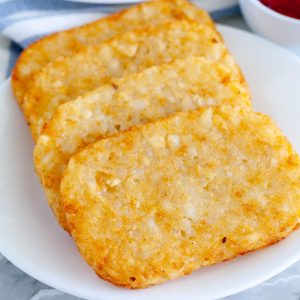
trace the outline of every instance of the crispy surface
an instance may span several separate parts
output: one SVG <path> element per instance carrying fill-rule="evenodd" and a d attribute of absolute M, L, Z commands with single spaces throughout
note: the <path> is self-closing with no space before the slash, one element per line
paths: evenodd
<path fill-rule="evenodd" d="M 98 46 L 91 46 L 71 57 L 60 60 L 48 65 L 38 74 L 25 97 L 24 110 L 26 117 L 29 122 L 35 141 L 41 131 L 43 126 L 51 117 L 56 108 L 61 104 L 69 101 L 97 87 L 110 82 L 113 78 L 117 78 L 132 73 L 137 72 L 147 67 L 172 61 L 177 58 L 182 58 L 194 55 L 203 56 L 213 60 L 220 60 L 227 52 L 226 48 L 217 32 L 209 27 L 195 22 L 178 21 L 151 28 L 134 30 Z"/>
<path fill-rule="evenodd" d="M 97 44 L 107 40 L 115 36 L 131 30 L 137 28 L 154 25 L 161 24 L 171 19 L 188 19 L 195 20 L 199 23 L 208 25 L 214 27 L 212 21 L 206 12 L 192 5 L 187 0 L 159 0 L 145 3 L 128 9 L 118 13 L 77 28 L 53 34 L 42 39 L 33 44 L 24 51 L 18 60 L 13 72 L 12 79 L 13 90 L 19 103 L 22 105 L 25 93 L 35 73 L 52 61 L 59 57 L 64 57 L 72 55 L 81 50 L 87 45 Z"/>
<path fill-rule="evenodd" d="M 39 138 L 34 151 L 35 167 L 47 194 L 49 203 L 61 225 L 67 229 L 65 217 L 60 204 L 59 187 L 62 173 L 71 155 L 81 147 L 98 139 L 127 129 L 135 125 L 143 124 L 179 111 L 191 110 L 206 105 L 216 105 L 226 102 L 236 105 L 249 105 L 249 93 L 240 74 L 232 71 L 235 67 L 235 63 L 230 55 L 221 62 L 214 63 L 202 58 L 193 57 L 183 60 L 178 60 L 172 63 L 147 69 L 138 74 L 134 74 L 109 85 L 105 85 L 78 99 L 64 104 L 59 107 Z"/>
<path fill-rule="evenodd" d="M 225 105 L 200 109 L 196 111 L 180 113 L 168 119 L 145 125 L 114 137 L 103 139 L 91 145 L 72 157 L 62 179 L 61 190 L 65 211 L 72 235 L 85 259 L 93 268 L 98 275 L 114 284 L 132 288 L 142 288 L 187 274 L 203 266 L 213 264 L 274 243 L 287 236 L 298 224 L 300 213 L 300 159 L 286 139 L 269 117 L 254 112 L 250 109 L 236 107 L 232 108 Z"/>

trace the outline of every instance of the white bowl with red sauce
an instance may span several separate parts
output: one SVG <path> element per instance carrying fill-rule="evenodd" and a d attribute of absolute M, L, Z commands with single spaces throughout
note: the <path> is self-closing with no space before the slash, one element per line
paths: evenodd
<path fill-rule="evenodd" d="M 300 56 L 300 0 L 239 0 L 241 10 L 246 21 L 251 29 L 255 32 L 291 50 Z"/>

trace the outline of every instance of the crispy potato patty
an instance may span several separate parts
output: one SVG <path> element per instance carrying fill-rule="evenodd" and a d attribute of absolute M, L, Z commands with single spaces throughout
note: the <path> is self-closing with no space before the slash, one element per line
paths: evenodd
<path fill-rule="evenodd" d="M 185 111 L 208 105 L 216 105 L 227 102 L 233 105 L 249 105 L 249 95 L 248 90 L 241 75 L 235 71 L 235 63 L 229 55 L 220 62 L 212 62 L 203 58 L 193 57 L 183 60 L 177 60 L 172 63 L 147 69 L 140 73 L 132 75 L 108 85 L 103 86 L 84 96 L 60 106 L 38 140 L 34 153 L 36 170 L 45 189 L 49 203 L 61 225 L 67 229 L 65 217 L 60 204 L 59 189 L 61 175 L 71 155 L 80 148 L 98 139 L 127 129 L 135 125 L 144 124 L 179 111 Z"/>
<path fill-rule="evenodd" d="M 158 0 L 156 1 L 150 1 L 109 16 L 83 26 L 60 32 L 50 35 L 34 43 L 25 50 L 19 58 L 12 74 L 12 83 L 13 89 L 19 104 L 23 105 L 24 96 L 35 74 L 49 63 L 60 57 L 65 57 L 73 55 L 84 48 L 88 45 L 95 45 L 131 30 L 138 28 L 147 27 L 164 23 L 171 20 L 184 20 L 182 19 L 194 20 L 201 24 L 205 24 L 213 28 L 214 26 L 212 21 L 206 12 L 196 7 L 185 0 Z"/>
<path fill-rule="evenodd" d="M 196 111 L 179 113 L 169 118 L 145 125 L 118 135 L 98 141 L 72 157 L 64 174 L 61 185 L 61 193 L 69 227 L 82 255 L 100 277 L 114 284 L 131 288 L 142 288 L 187 274 L 203 266 L 210 265 L 273 244 L 285 237 L 298 225 L 300 213 L 300 160 L 285 137 L 269 117 L 252 111 L 251 109 L 223 105 L 200 109 Z"/>

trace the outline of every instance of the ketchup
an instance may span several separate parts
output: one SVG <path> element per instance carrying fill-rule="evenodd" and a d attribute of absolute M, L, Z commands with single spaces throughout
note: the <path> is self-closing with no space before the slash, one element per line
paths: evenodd
<path fill-rule="evenodd" d="M 300 19 L 300 0 L 260 0 L 263 4 L 276 11 L 282 14 L 293 18 Z"/>

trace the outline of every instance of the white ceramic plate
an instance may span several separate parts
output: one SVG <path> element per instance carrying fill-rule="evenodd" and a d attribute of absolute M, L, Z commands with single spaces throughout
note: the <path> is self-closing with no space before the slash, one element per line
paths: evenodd
<path fill-rule="evenodd" d="M 300 229 L 284 240 L 278 244 L 257 252 L 243 256 L 231 261 L 202 269 L 186 277 L 143 290 L 132 291 L 115 287 L 97 277 L 81 258 L 71 239 L 57 224 L 47 204 L 38 180 L 33 171 L 32 157 L 33 143 L 22 115 L 13 97 L 9 80 L 0 88 L 0 234 L 0 251 L 13 263 L 28 274 L 45 283 L 63 291 L 83 298 L 107 300 L 141 300 L 214 299 L 232 294 L 253 286 L 267 279 L 288 267 L 300 258 Z M 240 64 L 252 90 L 255 109 L 271 115 L 275 119 L 300 153 L 300 141 L 299 137 L 300 123 L 299 115 L 300 111 L 300 60 L 285 50 L 249 33 L 221 26 L 220 30 L 232 52 Z"/>

